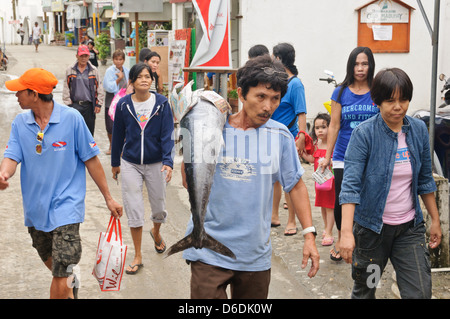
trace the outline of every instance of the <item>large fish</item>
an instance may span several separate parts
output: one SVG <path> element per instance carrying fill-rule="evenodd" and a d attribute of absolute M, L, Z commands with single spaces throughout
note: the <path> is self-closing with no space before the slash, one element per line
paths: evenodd
<path fill-rule="evenodd" d="M 183 150 L 183 157 L 185 168 L 185 173 L 193 223 L 193 229 L 191 233 L 169 248 L 167 256 L 184 250 L 192 247 L 197 249 L 206 248 L 235 259 L 234 253 L 228 248 L 206 233 L 204 226 L 204 219 L 215 172 L 217 160 L 223 143 L 223 137 L 222 133 L 230 107 L 226 101 L 219 95 L 211 91 L 204 91 L 199 93 L 199 97 L 195 105 L 186 112 L 180 121 L 180 133 Z"/>

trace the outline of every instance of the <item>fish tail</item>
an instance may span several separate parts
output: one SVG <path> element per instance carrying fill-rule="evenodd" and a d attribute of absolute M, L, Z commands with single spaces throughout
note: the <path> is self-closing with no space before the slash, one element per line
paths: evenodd
<path fill-rule="evenodd" d="M 199 240 L 194 240 L 193 235 L 191 234 L 182 239 L 170 247 L 167 252 L 167 257 L 171 255 L 189 248 L 194 248 L 198 249 L 203 248 L 207 248 L 212 250 L 220 254 L 227 256 L 231 258 L 236 259 L 236 257 L 232 251 L 227 247 L 209 235 L 205 233 L 203 237 Z"/>
<path fill-rule="evenodd" d="M 203 248 L 208 248 L 216 252 L 234 259 L 236 259 L 236 257 L 232 251 L 227 247 L 206 233 L 206 241 L 204 238 L 203 243 Z"/>
<path fill-rule="evenodd" d="M 167 257 L 171 255 L 182 251 L 191 247 L 194 247 L 193 242 L 193 238 L 192 234 L 190 234 L 171 246 L 167 251 Z"/>

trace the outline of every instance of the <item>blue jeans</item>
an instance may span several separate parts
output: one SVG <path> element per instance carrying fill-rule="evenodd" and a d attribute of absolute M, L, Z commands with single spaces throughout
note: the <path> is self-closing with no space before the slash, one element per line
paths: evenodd
<path fill-rule="evenodd" d="M 376 287 L 386 265 L 388 260 L 390 260 L 396 272 L 398 286 L 402 298 L 409 299 L 426 299 L 431 298 L 431 275 L 430 256 L 425 241 L 425 227 L 423 222 L 414 227 L 414 220 L 403 224 L 395 226 L 384 224 L 380 235 L 355 223 L 353 229 L 353 233 L 355 237 L 355 249 L 353 253 L 352 270 L 352 276 L 354 280 L 354 285 L 351 297 L 352 299 L 371 298 L 375 298 Z"/>

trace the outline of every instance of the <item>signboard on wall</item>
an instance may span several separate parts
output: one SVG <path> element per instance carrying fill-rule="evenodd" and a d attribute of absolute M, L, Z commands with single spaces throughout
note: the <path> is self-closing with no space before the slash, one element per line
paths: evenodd
<path fill-rule="evenodd" d="M 121 12 L 135 13 L 136 12 L 163 12 L 163 0 L 142 1 L 130 0 L 118 0 L 118 11 Z"/>
<path fill-rule="evenodd" d="M 200 22 L 203 32 L 203 36 L 199 44 L 190 66 L 192 68 L 196 67 L 206 69 L 228 69 L 232 67 L 231 54 L 230 23 L 230 0 L 192 0 Z"/>
<path fill-rule="evenodd" d="M 388 1 L 379 1 L 362 8 L 360 12 L 361 18 L 361 23 L 409 23 L 409 9 L 396 2 Z"/>
<path fill-rule="evenodd" d="M 410 20 L 411 11 L 415 9 L 399 0 L 376 0 L 356 9 L 358 12 L 358 46 L 367 46 L 375 53 L 405 53 L 409 52 L 410 46 L 410 27 L 411 19 Z"/>
<path fill-rule="evenodd" d="M 175 30 L 175 40 L 185 40 L 186 43 L 185 48 L 184 67 L 189 67 L 191 58 L 191 43 L 192 37 L 191 37 L 193 30 L 189 28 L 185 28 L 187 29 L 181 29 Z M 185 85 L 187 85 L 189 81 L 189 74 L 188 72 L 184 72 L 184 79 Z"/>
<path fill-rule="evenodd" d="M 169 54 L 169 91 L 171 91 L 173 86 L 178 83 L 185 82 L 183 69 L 185 64 L 186 40 L 174 40 L 170 41 Z"/>
<path fill-rule="evenodd" d="M 63 12 L 64 10 L 64 5 L 62 0 L 52 0 L 51 3 L 51 11 L 54 12 Z"/>

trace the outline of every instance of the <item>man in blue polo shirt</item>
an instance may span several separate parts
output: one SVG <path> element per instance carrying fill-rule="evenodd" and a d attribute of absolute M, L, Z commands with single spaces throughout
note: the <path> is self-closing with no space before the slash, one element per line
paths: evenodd
<path fill-rule="evenodd" d="M 57 103 L 53 99 L 52 92 L 58 81 L 51 72 L 38 68 L 27 70 L 20 78 L 5 82 L 5 87 L 12 91 L 17 91 L 16 95 L 21 108 L 29 111 L 18 115 L 13 122 L 9 139 L 0 168 L 0 191 L 9 187 L 9 180 L 15 172 L 18 164 L 21 163 L 21 183 L 25 224 L 29 229 L 33 244 L 45 265 L 52 271 L 53 279 L 50 291 L 50 298 L 76 298 L 73 290 L 67 284 L 67 280 L 72 274 L 67 267 L 78 263 L 81 257 L 81 243 L 78 225 L 84 221 L 85 209 L 86 178 L 85 167 L 103 194 L 112 216 L 119 218 L 122 214 L 122 207 L 111 197 L 102 166 L 97 156 L 99 150 L 81 115 L 75 110 Z"/>

